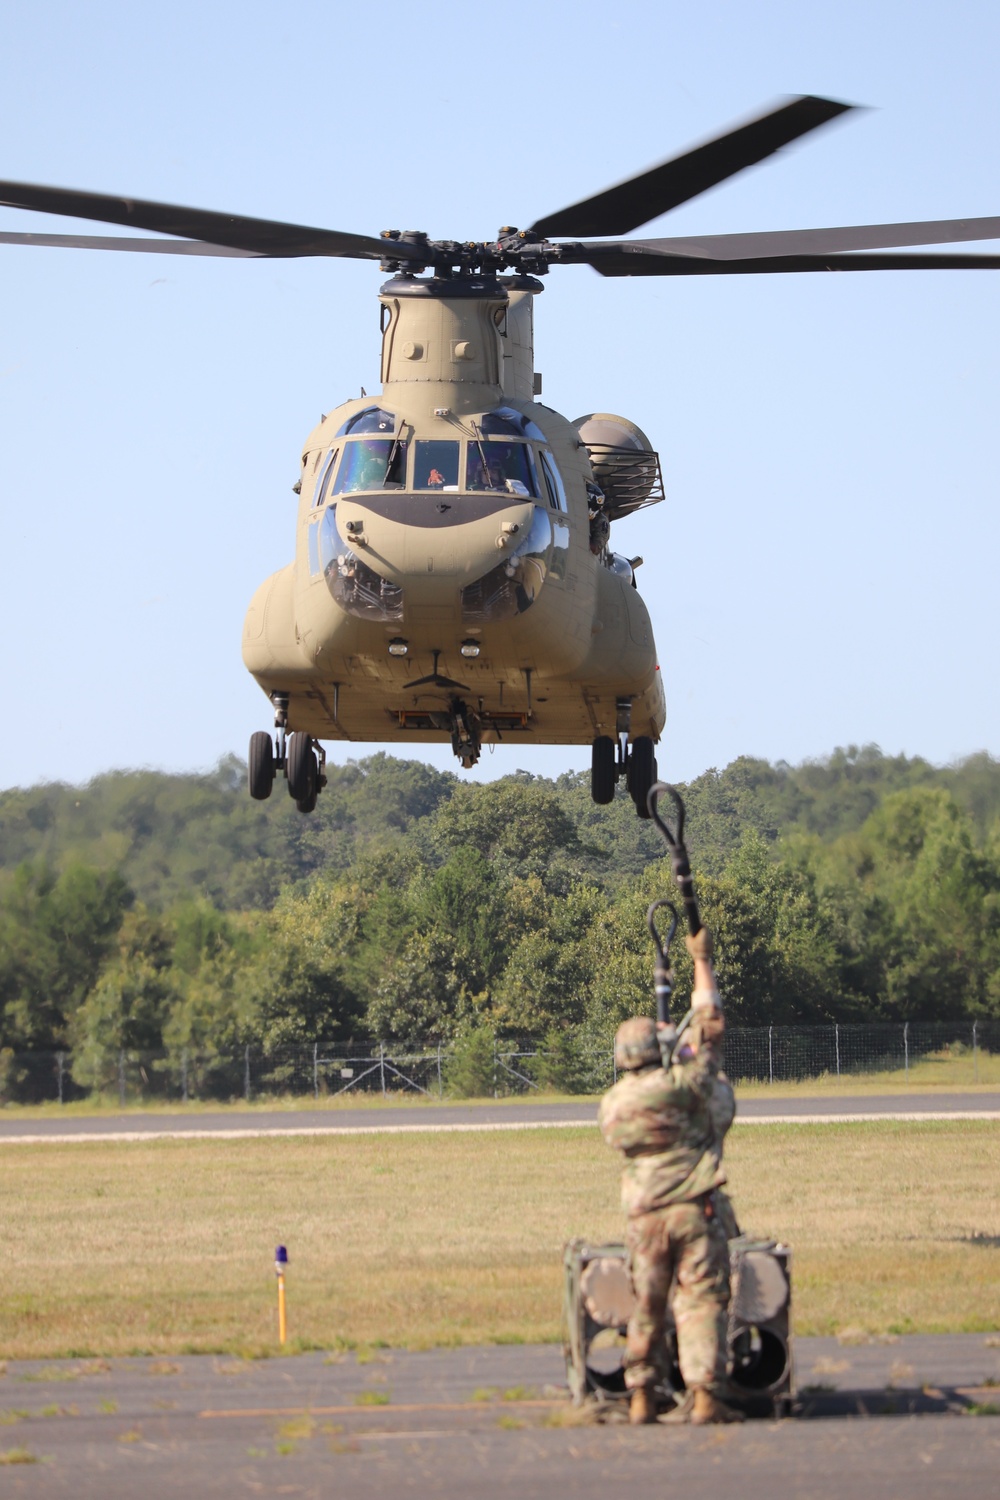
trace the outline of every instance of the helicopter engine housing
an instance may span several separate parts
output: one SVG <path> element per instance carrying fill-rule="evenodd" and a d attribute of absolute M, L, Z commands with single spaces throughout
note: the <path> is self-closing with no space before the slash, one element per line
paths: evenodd
<path fill-rule="evenodd" d="M 659 459 L 644 432 L 628 418 L 608 413 L 593 413 L 578 419 L 575 423 L 581 441 L 588 452 L 595 480 L 605 495 L 604 512 L 610 522 L 663 498 L 663 490 Z"/>

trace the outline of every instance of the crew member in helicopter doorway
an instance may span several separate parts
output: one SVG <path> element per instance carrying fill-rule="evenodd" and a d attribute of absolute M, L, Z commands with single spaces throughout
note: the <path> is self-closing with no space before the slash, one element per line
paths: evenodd
<path fill-rule="evenodd" d="M 655 1021 L 640 1017 L 623 1022 L 615 1037 L 615 1058 L 622 1075 L 602 1101 L 598 1119 L 606 1143 L 623 1153 L 622 1202 L 628 1218 L 627 1241 L 636 1307 L 628 1325 L 624 1363 L 632 1423 L 643 1424 L 657 1420 L 654 1386 L 661 1373 L 657 1365 L 671 1289 L 680 1367 L 687 1390 L 686 1398 L 664 1420 L 700 1424 L 743 1420 L 720 1398 L 726 1382 L 726 1331 L 730 1291 L 727 1235 L 712 1195 L 726 1181 L 711 1105 L 719 1069 L 725 1025 L 713 970 L 711 933 L 704 927 L 686 941 L 695 966 L 693 1001 L 698 1047 L 686 1060 L 663 1067 Z"/>

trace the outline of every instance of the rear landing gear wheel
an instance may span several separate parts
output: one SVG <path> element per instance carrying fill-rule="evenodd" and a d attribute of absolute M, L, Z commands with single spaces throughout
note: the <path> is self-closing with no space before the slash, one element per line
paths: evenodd
<path fill-rule="evenodd" d="M 301 810 L 311 810 L 315 803 L 318 787 L 318 769 L 310 735 L 296 731 L 288 737 L 286 752 L 286 771 L 289 793 Z M 311 806 L 307 809 L 302 809 L 301 804 L 311 800 Z"/>
<path fill-rule="evenodd" d="M 256 800 L 265 800 L 270 796 L 275 778 L 274 750 L 271 736 L 265 732 L 256 732 L 251 736 L 248 759 L 248 788 L 251 797 Z"/>
<path fill-rule="evenodd" d="M 594 802 L 600 805 L 610 804 L 614 800 L 615 785 L 617 777 L 615 759 L 615 741 L 609 736 L 599 736 L 592 742 L 592 757 L 591 794 Z"/>
<path fill-rule="evenodd" d="M 650 815 L 647 803 L 648 792 L 656 780 L 657 773 L 653 742 L 650 736 L 640 736 L 633 741 L 628 761 L 627 784 L 639 818 L 648 820 Z"/>

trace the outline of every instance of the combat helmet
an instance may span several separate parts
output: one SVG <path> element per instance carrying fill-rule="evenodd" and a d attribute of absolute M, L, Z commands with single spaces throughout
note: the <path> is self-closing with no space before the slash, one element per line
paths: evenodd
<path fill-rule="evenodd" d="M 649 1017 L 634 1017 L 622 1023 L 616 1032 L 614 1053 L 617 1069 L 625 1071 L 634 1070 L 654 1064 L 660 1064 L 661 1058 L 655 1023 Z"/>

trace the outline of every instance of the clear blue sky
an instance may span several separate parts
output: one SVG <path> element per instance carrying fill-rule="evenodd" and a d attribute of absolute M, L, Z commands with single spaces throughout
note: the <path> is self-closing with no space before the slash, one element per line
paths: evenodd
<path fill-rule="evenodd" d="M 658 221 L 647 233 L 713 232 L 1000 214 L 1000 7 L 988 0 L 849 0 L 845 3 L 551 3 L 501 10 L 444 0 L 428 7 L 214 0 L 165 6 L 8 0 L 0 65 L 0 177 L 109 191 L 366 232 L 415 226 L 439 237 L 488 238 L 502 222 L 524 224 L 704 138 L 783 95 L 809 91 L 875 106 Z M 865 740 L 939 761 L 1000 744 L 996 667 L 1000 272 L 606 281 L 582 266 L 553 272 L 536 310 L 546 400 L 571 417 L 600 408 L 636 418 L 662 454 L 668 501 L 615 528 L 618 549 L 647 559 L 638 579 L 653 612 L 669 706 L 660 770 L 679 780 L 744 753 L 797 760 Z M 0 787 L 127 766 L 206 767 L 269 722 L 269 707 L 240 661 L 241 618 L 258 581 L 291 558 L 299 445 L 322 411 L 378 381 L 377 268 L 346 262 L 234 262 L 0 247 L 0 603 L 7 719 L 0 742 Z M 587 748 L 484 754 L 481 774 L 587 766 Z M 69 230 L 73 224 L 0 208 L 0 229 Z M 414 747 L 411 753 L 451 767 L 451 753 Z M 375 748 L 333 746 L 338 760 Z"/>

